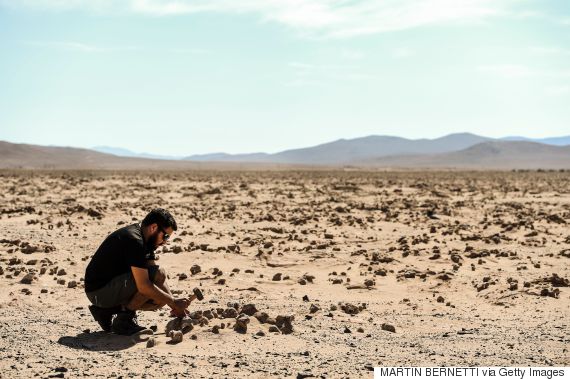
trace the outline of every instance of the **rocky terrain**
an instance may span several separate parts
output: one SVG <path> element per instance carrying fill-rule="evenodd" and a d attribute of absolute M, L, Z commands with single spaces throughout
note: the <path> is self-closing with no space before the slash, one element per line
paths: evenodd
<path fill-rule="evenodd" d="M 373 366 L 531 366 L 570 365 L 570 172 L 353 172 L 333 171 L 233 172 L 213 171 L 176 172 L 4 171 L 0 173 L 0 378 L 33 377 L 294 377 L 371 377 Z M 105 237 L 116 228 L 138 221 L 153 207 L 169 208 L 180 226 L 168 245 L 159 250 L 159 264 L 169 272 L 169 285 L 180 296 L 190 296 L 196 286 L 204 292 L 204 300 L 191 303 L 189 318 L 182 323 L 172 322 L 167 309 L 139 314 L 139 322 L 155 331 L 153 336 L 125 337 L 101 332 L 89 313 L 82 280 L 87 261 Z"/>

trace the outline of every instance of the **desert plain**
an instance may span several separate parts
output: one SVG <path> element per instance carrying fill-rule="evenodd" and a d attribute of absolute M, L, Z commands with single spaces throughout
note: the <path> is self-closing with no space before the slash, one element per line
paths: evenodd
<path fill-rule="evenodd" d="M 335 378 L 372 377 L 373 366 L 570 366 L 570 171 L 465 172 L 291 171 L 203 171 L 0 171 L 0 378 L 39 377 L 164 377 Z M 134 338 L 104 333 L 90 315 L 82 280 L 88 260 L 106 236 L 119 227 L 139 221 L 154 207 L 168 208 L 177 220 L 178 229 L 167 245 L 158 249 L 159 263 L 168 273 L 170 287 L 178 297 L 189 296 L 195 286 L 204 292 L 204 300 L 191 302 L 192 327 L 177 344 L 163 333 L 170 318 L 168 309 L 139 313 L 140 324 L 156 329 L 151 348 L 147 337 Z"/>

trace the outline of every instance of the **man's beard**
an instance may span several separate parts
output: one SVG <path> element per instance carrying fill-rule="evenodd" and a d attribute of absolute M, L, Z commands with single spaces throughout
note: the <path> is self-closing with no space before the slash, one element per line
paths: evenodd
<path fill-rule="evenodd" d="M 150 235 L 147 241 L 147 246 L 151 248 L 152 248 L 153 251 L 157 249 L 158 247 L 158 239 L 159 231 L 156 231 L 154 234 Z"/>

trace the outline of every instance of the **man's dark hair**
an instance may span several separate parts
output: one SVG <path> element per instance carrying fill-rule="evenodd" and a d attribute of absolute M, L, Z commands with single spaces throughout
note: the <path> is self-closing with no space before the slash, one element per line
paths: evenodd
<path fill-rule="evenodd" d="M 145 217 L 142 222 L 142 226 L 146 226 L 150 225 L 154 223 L 158 224 L 162 228 L 166 228 L 171 227 L 175 232 L 177 229 L 177 224 L 173 217 L 167 210 L 160 208 L 155 208 L 148 213 Z"/>

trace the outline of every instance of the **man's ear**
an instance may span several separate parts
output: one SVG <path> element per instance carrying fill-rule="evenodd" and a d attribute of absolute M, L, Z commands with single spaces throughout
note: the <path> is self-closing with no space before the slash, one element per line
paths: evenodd
<path fill-rule="evenodd" d="M 150 225 L 150 234 L 154 234 L 158 228 L 158 224 L 156 223 L 154 223 Z"/>

